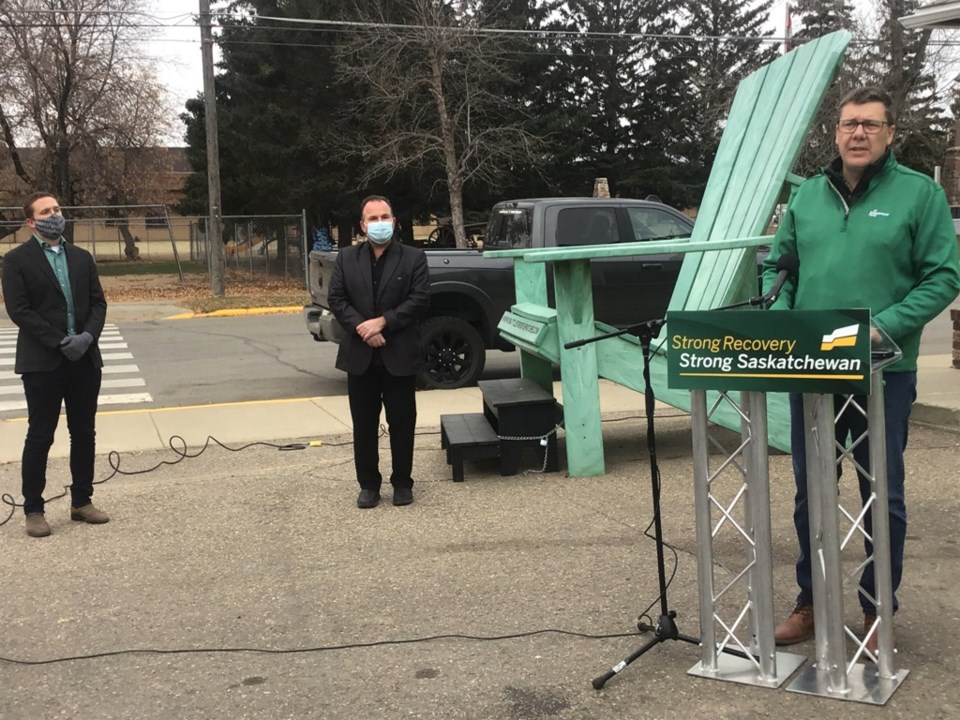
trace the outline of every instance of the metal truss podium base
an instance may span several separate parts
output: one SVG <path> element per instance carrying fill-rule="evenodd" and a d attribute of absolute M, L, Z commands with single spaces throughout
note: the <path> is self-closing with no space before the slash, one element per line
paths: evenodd
<path fill-rule="evenodd" d="M 808 666 L 786 689 L 787 691 L 861 703 L 882 705 L 886 703 L 907 677 L 909 670 L 898 670 L 892 678 L 881 678 L 875 664 L 861 664 L 857 663 L 846 676 L 848 688 L 846 692 L 839 692 L 830 688 L 828 675 L 817 671 L 816 665 Z"/>
<path fill-rule="evenodd" d="M 719 653 L 717 659 L 717 667 L 715 671 L 704 670 L 700 661 L 688 671 L 688 675 L 693 675 L 711 679 L 771 688 L 778 688 L 800 667 L 807 661 L 806 656 L 798 655 L 784 652 L 776 652 L 776 676 L 767 680 L 763 679 L 758 673 L 756 664 L 748 660 L 725 653 Z"/>

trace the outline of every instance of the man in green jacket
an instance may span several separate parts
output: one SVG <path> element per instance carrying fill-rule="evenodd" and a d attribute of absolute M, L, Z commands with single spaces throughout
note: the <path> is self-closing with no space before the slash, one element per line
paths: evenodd
<path fill-rule="evenodd" d="M 785 214 L 764 267 L 764 291 L 774 284 L 778 259 L 788 252 L 800 259 L 797 276 L 788 280 L 772 309 L 803 309 L 870 308 L 873 339 L 880 340 L 879 327 L 903 350 L 902 359 L 884 371 L 884 400 L 892 580 L 894 594 L 902 578 L 906 517 L 904 494 L 904 457 L 911 406 L 916 396 L 917 359 L 922 329 L 960 294 L 960 264 L 956 237 L 944 190 L 927 176 L 899 165 L 890 150 L 895 131 L 895 119 L 889 94 L 873 86 L 852 91 L 841 101 L 835 137 L 840 157 L 799 187 Z M 792 455 L 796 487 L 794 519 L 800 551 L 795 570 L 800 591 L 794 612 L 774 630 L 777 644 L 788 645 L 806 640 L 814 634 L 814 625 L 802 394 L 790 394 Z M 859 599 L 863 612 L 867 649 L 876 654 L 874 567 L 870 562 L 861 573 Z M 866 428 L 866 418 L 851 407 L 836 420 L 837 440 L 857 439 Z M 869 444 L 863 441 L 853 452 L 859 466 L 869 468 Z M 868 480 L 858 473 L 861 498 L 866 503 L 871 491 Z M 872 533 L 872 517 L 868 510 L 864 522 L 867 533 Z M 837 413 L 843 408 L 841 396 L 834 399 Z M 872 544 L 866 541 L 866 555 L 872 554 Z M 865 409 L 865 398 L 857 399 Z"/>

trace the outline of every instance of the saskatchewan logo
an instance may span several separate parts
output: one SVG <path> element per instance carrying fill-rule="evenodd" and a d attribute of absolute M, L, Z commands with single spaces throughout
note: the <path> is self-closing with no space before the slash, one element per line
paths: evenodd
<path fill-rule="evenodd" d="M 859 329 L 859 324 L 855 324 L 835 329 L 831 333 L 823 335 L 820 349 L 823 351 L 829 351 L 839 347 L 855 347 L 857 340 L 857 336 Z"/>

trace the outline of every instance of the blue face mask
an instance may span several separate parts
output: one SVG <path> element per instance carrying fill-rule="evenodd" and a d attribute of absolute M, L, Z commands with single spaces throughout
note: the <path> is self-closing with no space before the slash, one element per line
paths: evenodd
<path fill-rule="evenodd" d="M 367 230 L 366 234 L 369 240 L 375 244 L 382 245 L 390 241 L 394 232 L 394 225 L 393 221 L 375 221 L 367 224 Z"/>
<path fill-rule="evenodd" d="M 40 235 L 46 238 L 53 239 L 60 238 L 65 228 L 66 220 L 62 215 L 54 214 L 47 217 L 34 220 L 35 228 Z"/>

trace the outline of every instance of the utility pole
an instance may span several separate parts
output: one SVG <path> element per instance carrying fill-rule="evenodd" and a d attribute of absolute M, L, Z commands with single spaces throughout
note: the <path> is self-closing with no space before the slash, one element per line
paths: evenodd
<path fill-rule="evenodd" d="M 792 50 L 792 46 L 791 42 L 793 33 L 792 28 L 792 11 L 793 9 L 788 2 L 785 6 L 785 41 L 783 47 L 783 54 L 787 54 Z"/>
<path fill-rule="evenodd" d="M 213 42 L 211 22 L 210 0 L 199 0 L 204 97 L 205 101 L 205 121 L 207 157 L 208 192 L 209 212 L 207 234 L 209 253 L 209 271 L 212 296 L 225 296 L 224 273 L 225 263 L 222 236 L 220 171 L 218 131 L 213 60 Z"/>

